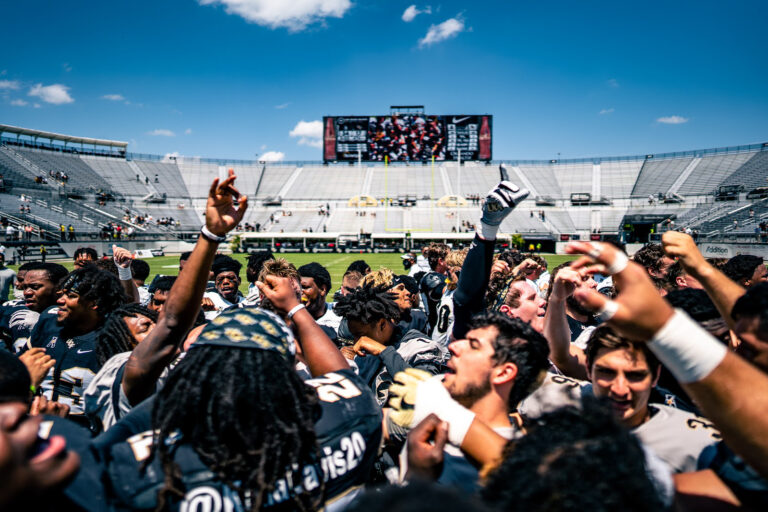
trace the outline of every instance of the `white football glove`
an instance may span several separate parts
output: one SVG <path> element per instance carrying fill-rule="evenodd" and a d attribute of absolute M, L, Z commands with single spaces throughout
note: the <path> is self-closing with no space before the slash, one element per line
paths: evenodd
<path fill-rule="evenodd" d="M 488 194 L 483 202 L 482 211 L 481 223 L 495 227 L 499 226 L 502 222 L 516 206 L 529 196 L 530 191 L 526 189 L 521 189 L 513 183 L 509 181 L 502 181 L 493 189 Z"/>

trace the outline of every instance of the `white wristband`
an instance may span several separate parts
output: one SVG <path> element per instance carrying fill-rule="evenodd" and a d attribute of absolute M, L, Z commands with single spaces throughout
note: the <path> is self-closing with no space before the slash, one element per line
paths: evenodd
<path fill-rule="evenodd" d="M 449 424 L 448 435 L 449 442 L 460 447 L 476 414 L 465 408 L 453 399 L 443 385 L 441 376 L 437 376 L 421 383 L 418 388 L 416 400 L 414 407 L 414 416 L 413 425 L 414 427 L 430 414 L 433 413 Z"/>
<path fill-rule="evenodd" d="M 607 267 L 607 272 L 611 275 L 617 274 L 622 271 L 627 267 L 629 260 L 627 256 L 622 251 L 617 251 L 613 263 Z"/>
<path fill-rule="evenodd" d="M 305 305 L 303 304 L 299 304 L 295 306 L 286 314 L 286 319 L 291 319 L 299 310 L 304 309 L 305 309 Z"/>
<path fill-rule="evenodd" d="M 708 333 L 680 309 L 677 309 L 674 315 L 656 334 L 648 344 L 649 348 L 668 369 L 681 384 L 696 382 L 701 380 L 708 375 L 720 364 L 727 354 L 727 348 Z"/>
<path fill-rule="evenodd" d="M 121 267 L 120 265 L 116 263 L 118 274 L 119 279 L 122 281 L 128 281 L 132 279 L 132 273 L 131 268 L 130 266 L 126 268 Z"/>
<path fill-rule="evenodd" d="M 216 235 L 209 230 L 204 224 L 201 228 L 201 233 L 203 237 L 214 243 L 222 243 L 226 241 L 226 236 L 220 236 Z"/>
<path fill-rule="evenodd" d="M 491 226 L 482 222 L 478 222 L 476 230 L 477 233 L 483 240 L 490 241 L 496 240 L 498 231 L 500 226 Z"/>

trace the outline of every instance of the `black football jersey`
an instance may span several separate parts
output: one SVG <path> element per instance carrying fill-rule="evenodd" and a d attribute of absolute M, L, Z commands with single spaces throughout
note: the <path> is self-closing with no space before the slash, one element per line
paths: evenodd
<path fill-rule="evenodd" d="M 318 461 L 302 464 L 299 482 L 288 474 L 278 481 L 275 490 L 266 497 L 261 509 L 276 510 L 291 510 L 295 508 L 291 498 L 300 488 L 311 493 L 321 491 L 321 479 L 325 479 L 325 510 L 342 510 L 355 496 L 367 479 L 377 454 L 381 438 L 381 412 L 372 393 L 352 370 L 345 369 L 305 381 L 317 390 L 322 412 L 314 425 L 322 458 Z M 158 492 L 164 486 L 164 473 L 158 460 L 153 460 L 145 472 L 140 470 L 150 454 L 152 444 L 151 415 L 151 401 L 147 401 L 133 410 L 95 442 L 105 461 L 108 485 L 113 494 L 111 502 L 116 510 L 155 510 Z M 166 441 L 174 444 L 173 455 L 182 473 L 186 491 L 185 497 L 172 503 L 172 510 L 246 511 L 251 503 L 243 503 L 237 492 L 221 482 L 200 459 L 192 447 L 179 438 Z M 110 444 L 104 440 L 109 439 L 117 442 Z"/>
<path fill-rule="evenodd" d="M 19 353 L 28 342 L 32 331 L 38 320 L 40 315 L 36 312 L 29 309 L 23 303 L 21 304 L 0 306 L 0 337 L 5 343 L 7 347 L 15 353 Z"/>
<path fill-rule="evenodd" d="M 69 405 L 71 415 L 85 417 L 83 394 L 100 367 L 95 351 L 96 331 L 79 336 L 72 336 L 67 333 L 65 328 L 57 322 L 57 308 L 51 307 L 42 313 L 30 336 L 30 346 L 43 348 L 57 362 L 42 382 L 41 389 L 47 399 Z"/>

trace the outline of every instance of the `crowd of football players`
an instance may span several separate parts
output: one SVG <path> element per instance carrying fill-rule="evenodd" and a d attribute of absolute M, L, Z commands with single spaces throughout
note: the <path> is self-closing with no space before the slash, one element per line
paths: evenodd
<path fill-rule="evenodd" d="M 629 258 L 620 245 L 572 241 L 566 249 L 575 259 L 548 270 L 546 259 L 513 251 L 496 252 L 495 240 L 501 222 L 529 193 L 503 180 L 483 199 L 474 242 L 463 251 L 432 243 L 418 255 L 405 254 L 402 269 L 372 269 L 362 260 L 353 263 L 338 284 L 318 262 L 297 267 L 267 252 L 249 256 L 244 275 L 239 261 L 216 252 L 228 233 L 238 227 L 248 204 L 230 176 L 212 183 L 203 227 L 193 250 L 180 256 L 178 276 L 158 276 L 149 284 L 150 266 L 117 245 L 107 260 L 86 247 L 76 252 L 73 272 L 56 263 L 24 263 L 15 275 L 14 296 L 0 310 L 0 510 L 166 510 L 196 512 L 263 510 L 393 511 L 538 510 L 637 510 L 768 509 L 768 279 L 762 258 L 742 254 L 726 260 L 706 260 L 688 234 L 671 230 Z"/>

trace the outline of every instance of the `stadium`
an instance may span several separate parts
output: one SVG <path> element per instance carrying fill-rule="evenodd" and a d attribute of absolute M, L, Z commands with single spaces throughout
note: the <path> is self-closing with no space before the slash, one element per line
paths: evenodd
<path fill-rule="evenodd" d="M 530 197 L 500 227 L 506 242 L 548 253 L 560 253 L 567 240 L 616 240 L 636 246 L 659 240 L 660 233 L 669 228 L 691 230 L 707 255 L 728 257 L 744 251 L 766 256 L 768 201 L 768 142 L 668 153 L 555 160 L 471 160 L 472 151 L 464 151 L 469 159 L 426 159 L 414 162 L 365 161 L 353 150 L 349 159 L 279 163 L 132 153 L 127 142 L 0 125 L 0 203 L 4 231 L 13 226 L 16 235 L 6 237 L 5 245 L 34 257 L 41 242 L 51 255 L 69 255 L 85 243 L 106 254 L 117 237 L 131 249 L 182 252 L 196 236 L 211 179 L 233 168 L 241 190 L 252 202 L 241 225 L 234 251 L 251 252 L 270 249 L 276 252 L 400 252 L 417 249 L 431 241 L 443 241 L 456 248 L 469 245 L 478 213 L 477 201 L 498 182 L 500 165 L 507 170 L 510 180 L 531 191 Z M 71 224 L 76 240 L 69 241 Z"/>
<path fill-rule="evenodd" d="M 111 512 L 563 512 L 768 510 L 768 69 L 765 63 L 767 2 L 520 2 L 301 0 L 205 0 L 40 2 L 4 2 L 0 30 L 8 43 L 0 68 L 0 510 Z"/>

